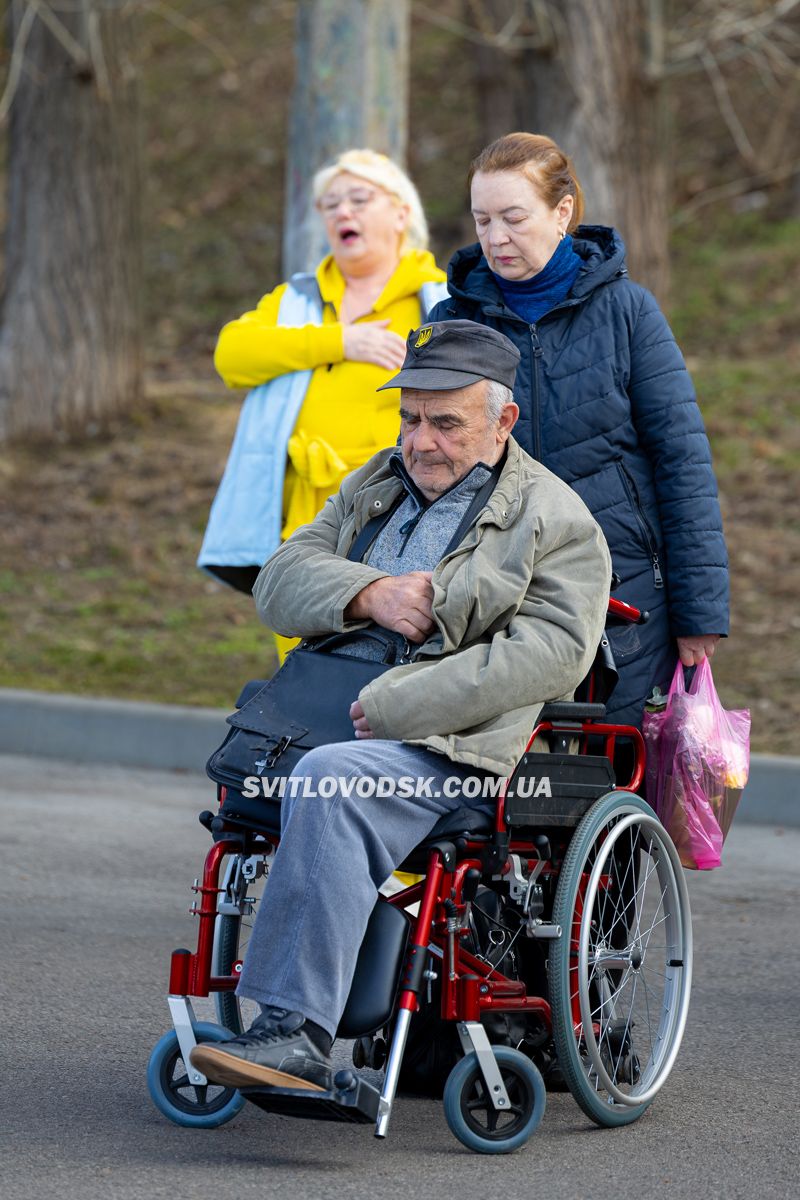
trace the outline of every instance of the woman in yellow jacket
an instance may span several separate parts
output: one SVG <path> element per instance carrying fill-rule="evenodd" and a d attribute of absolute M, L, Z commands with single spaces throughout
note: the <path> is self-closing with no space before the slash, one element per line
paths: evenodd
<path fill-rule="evenodd" d="M 312 520 L 328 496 L 336 492 L 344 476 L 367 461 L 378 450 L 395 442 L 399 427 L 399 391 L 376 391 L 399 368 L 404 358 L 406 335 L 423 321 L 433 304 L 446 295 L 445 276 L 427 250 L 428 232 L 418 193 L 404 172 L 387 157 L 368 150 L 350 150 L 315 175 L 313 187 L 316 204 L 324 222 L 331 250 L 312 276 L 296 276 L 262 298 L 256 308 L 222 328 L 215 354 L 215 365 L 227 386 L 254 388 L 279 379 L 294 386 L 294 399 L 281 393 L 270 419 L 268 440 L 277 441 L 274 451 L 285 471 L 280 492 L 280 539 Z M 276 545 L 268 544 L 248 563 L 234 557 L 227 572 L 212 531 L 214 509 L 199 564 L 229 582 L 249 589 L 261 564 Z M 292 427 L 281 434 L 277 428 L 293 402 Z M 236 442 L 226 476 L 235 469 Z M 275 491 L 280 469 L 270 485 Z M 263 467 L 254 478 L 265 479 Z"/>

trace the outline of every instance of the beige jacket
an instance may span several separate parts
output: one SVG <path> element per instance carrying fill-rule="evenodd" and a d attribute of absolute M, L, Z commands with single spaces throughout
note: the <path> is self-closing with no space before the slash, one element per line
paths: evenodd
<path fill-rule="evenodd" d="M 511 438 L 504 468 L 491 498 L 458 548 L 444 557 L 433 572 L 435 629 L 424 644 L 414 649 L 413 662 L 390 669 L 362 690 L 359 698 L 375 736 L 423 745 L 448 757 L 504 776 L 513 769 L 527 742 L 544 701 L 569 697 L 589 670 L 604 627 L 612 567 L 603 534 L 577 494 L 528 455 Z M 344 609 L 364 586 L 387 573 L 344 557 L 364 523 L 389 507 L 403 486 L 387 467 L 393 449 L 386 449 L 348 477 L 311 524 L 299 528 L 264 565 L 253 591 L 262 621 L 285 636 L 311 636 L 357 628 L 366 623 L 344 620 Z"/>

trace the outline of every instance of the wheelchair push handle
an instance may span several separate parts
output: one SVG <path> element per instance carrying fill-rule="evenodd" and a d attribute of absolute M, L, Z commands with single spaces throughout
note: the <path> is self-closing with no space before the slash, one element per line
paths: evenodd
<path fill-rule="evenodd" d="M 645 624 L 649 619 L 649 612 L 640 610 L 633 606 L 610 596 L 608 604 L 608 618 L 615 623 L 624 623 Z"/>

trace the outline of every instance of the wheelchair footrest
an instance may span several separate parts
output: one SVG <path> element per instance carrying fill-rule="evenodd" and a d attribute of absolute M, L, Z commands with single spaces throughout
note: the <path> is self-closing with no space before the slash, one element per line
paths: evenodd
<path fill-rule="evenodd" d="M 314 1092 L 308 1090 L 274 1087 L 238 1089 L 246 1099 L 266 1111 L 300 1118 L 355 1123 L 376 1123 L 378 1115 L 380 1093 L 375 1087 L 350 1070 L 341 1070 L 335 1075 L 332 1088 L 326 1091 Z"/>

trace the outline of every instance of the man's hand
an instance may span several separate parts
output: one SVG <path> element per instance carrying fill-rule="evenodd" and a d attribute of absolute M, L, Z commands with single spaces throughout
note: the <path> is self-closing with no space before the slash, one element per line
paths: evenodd
<path fill-rule="evenodd" d="M 700 664 L 706 656 L 711 660 L 717 643 L 720 639 L 720 635 L 700 635 L 688 637 L 677 637 L 677 643 L 680 661 L 686 667 L 691 667 Z"/>
<path fill-rule="evenodd" d="M 372 582 L 359 592 L 348 605 L 344 614 L 347 619 L 370 619 L 384 628 L 398 632 L 412 643 L 423 643 L 434 626 L 432 607 L 434 593 L 431 581 L 432 572 L 411 572 L 397 577 L 386 576 Z"/>
<path fill-rule="evenodd" d="M 395 333 L 388 329 L 389 320 L 383 320 L 343 326 L 343 340 L 344 356 L 346 360 L 368 362 L 389 370 L 396 370 L 400 368 L 405 358 L 406 346 L 405 340 Z"/>
<path fill-rule="evenodd" d="M 375 736 L 369 725 L 360 702 L 357 700 L 351 704 L 349 711 L 349 716 L 353 722 L 356 739 L 361 739 L 374 738 Z"/>

